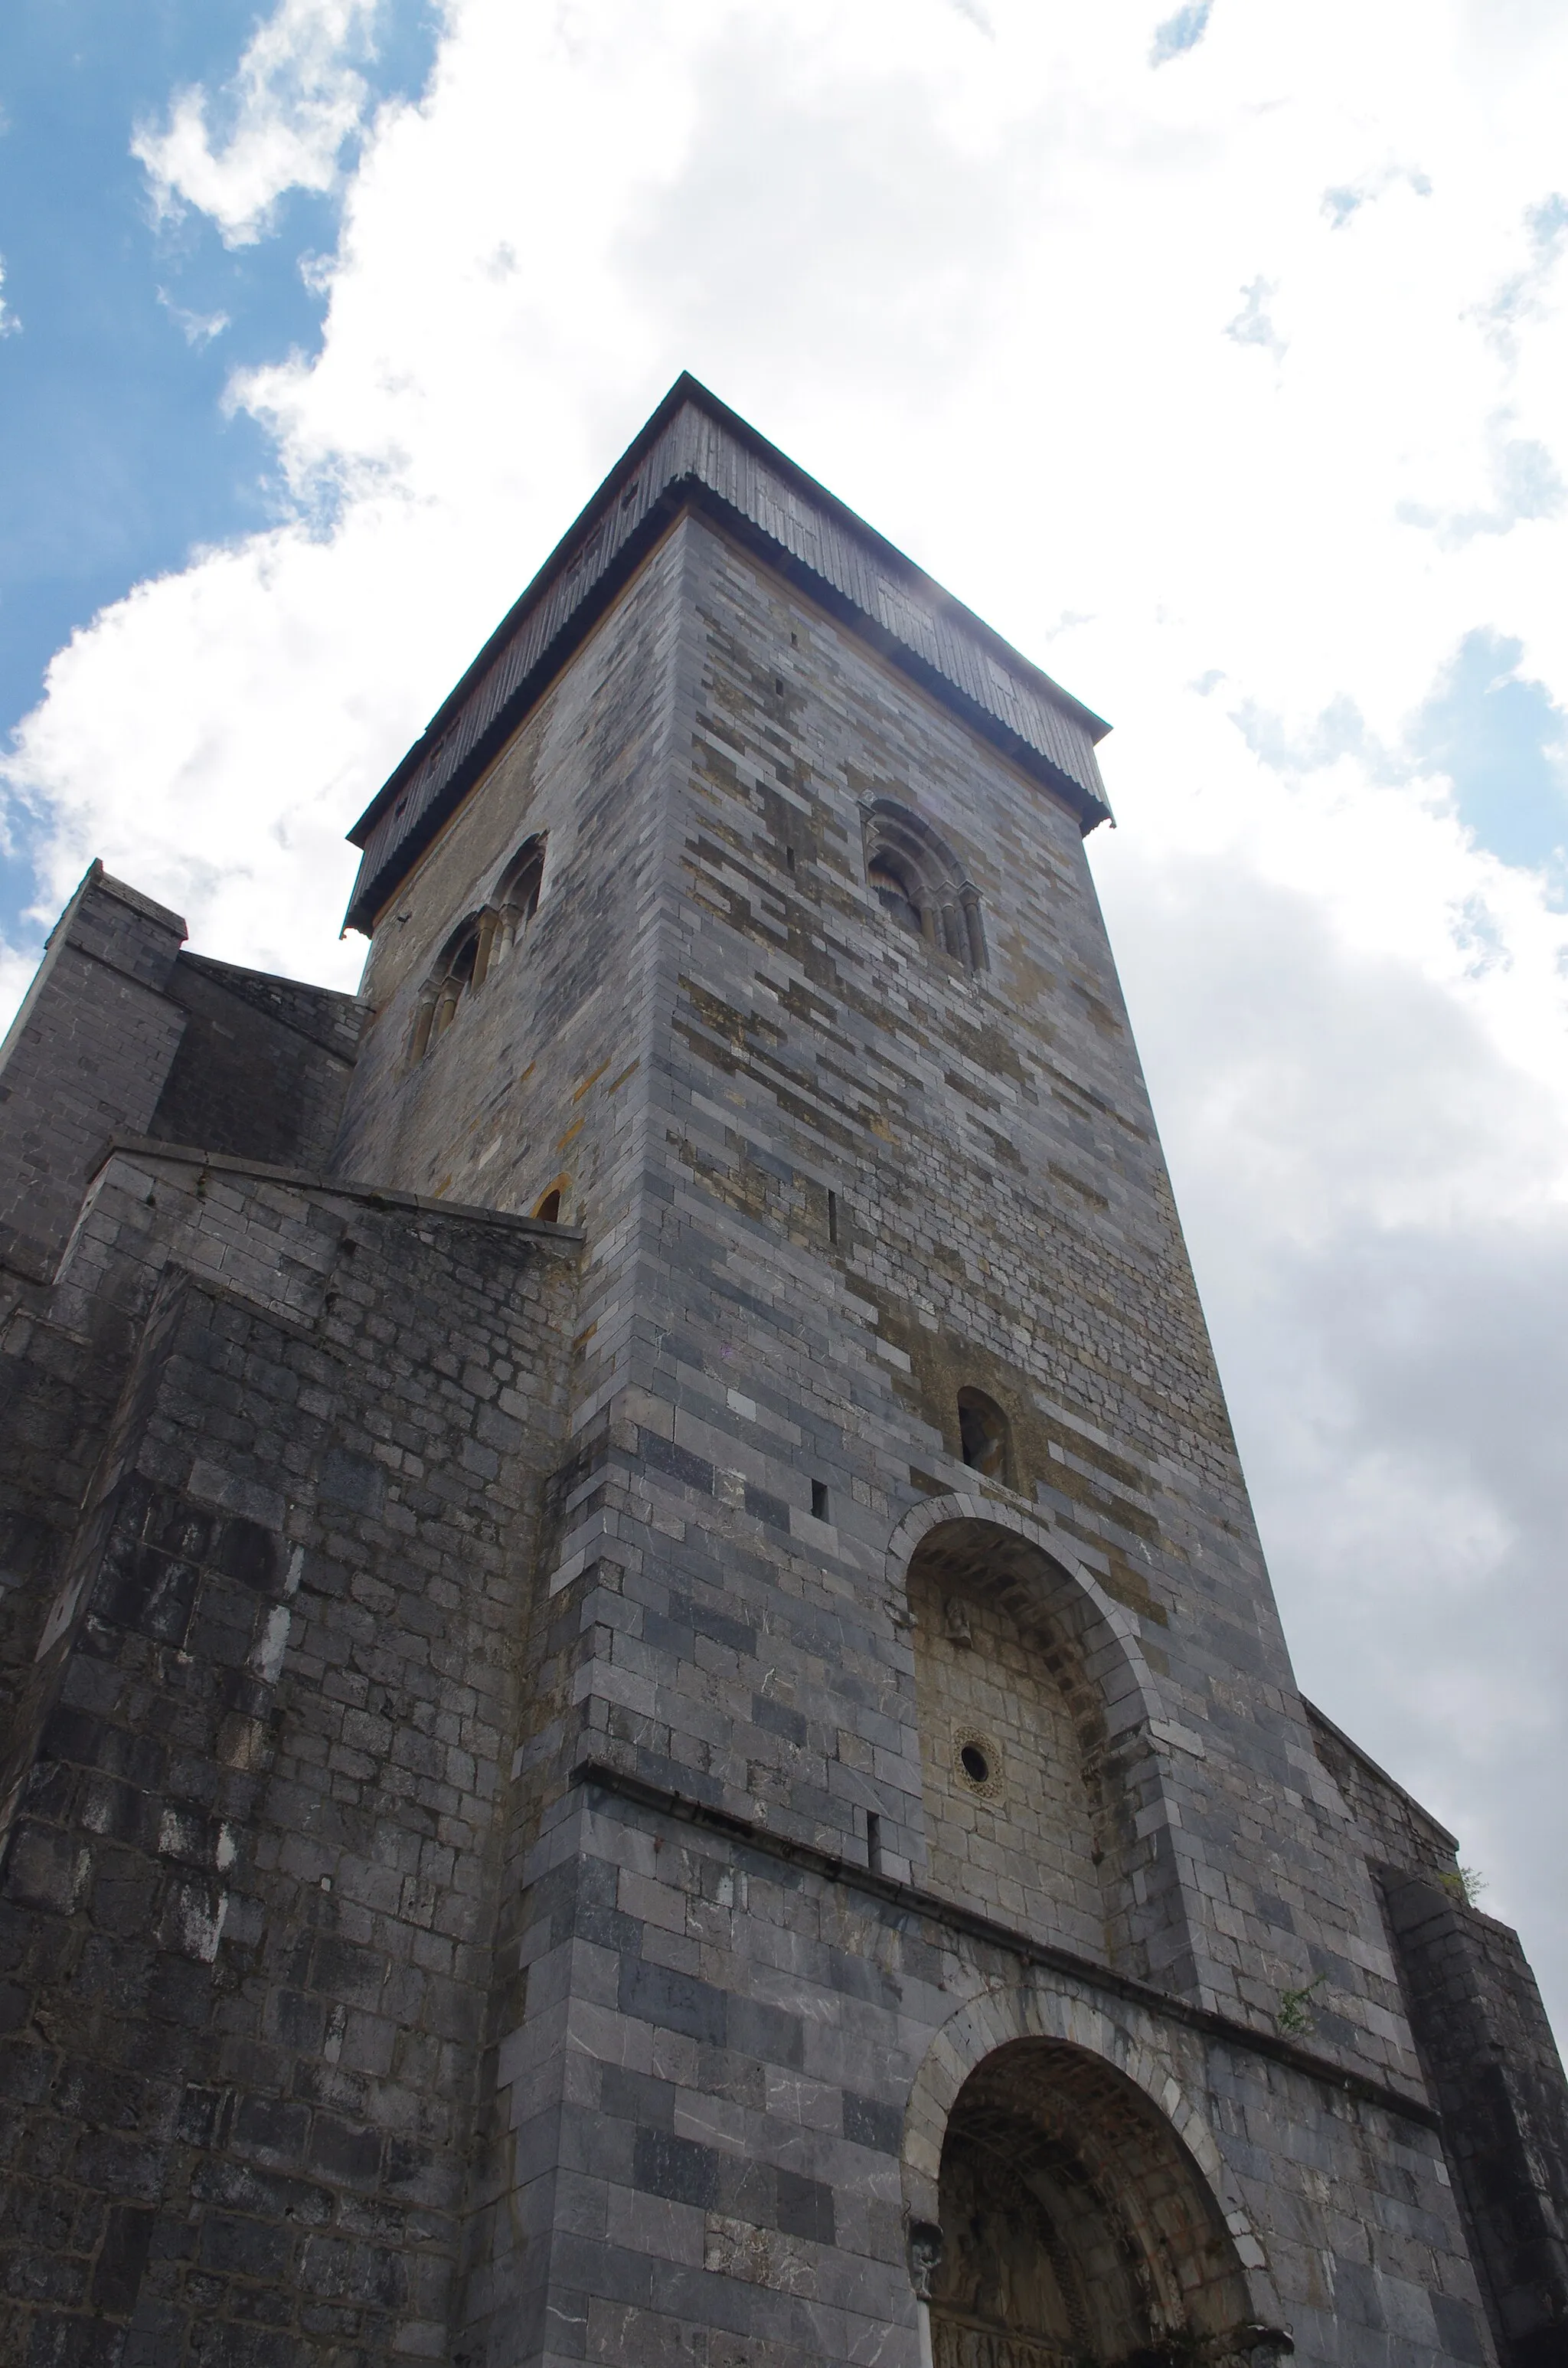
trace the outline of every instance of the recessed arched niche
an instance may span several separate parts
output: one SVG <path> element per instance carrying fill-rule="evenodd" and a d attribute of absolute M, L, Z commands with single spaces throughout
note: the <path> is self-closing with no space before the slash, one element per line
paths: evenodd
<path fill-rule="evenodd" d="M 1120 1873 L 1106 1790 L 1105 1725 L 1098 1689 L 1085 1674 L 1083 1644 L 1053 1608 L 1052 1596 L 1071 1583 L 1036 1546 L 989 1521 L 966 1520 L 941 1524 L 921 1541 L 907 1571 L 908 1606 L 913 1621 L 928 1887 L 1031 1935 L 1103 1962 L 1110 1956 L 1106 1885 Z"/>

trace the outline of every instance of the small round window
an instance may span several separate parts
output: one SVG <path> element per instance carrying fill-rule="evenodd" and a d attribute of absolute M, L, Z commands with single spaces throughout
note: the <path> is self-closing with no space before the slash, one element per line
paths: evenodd
<path fill-rule="evenodd" d="M 953 1770 L 962 1789 L 973 1796 L 991 1802 L 999 1797 L 1003 1789 L 1003 1764 L 1001 1748 L 994 1737 L 980 1730 L 965 1727 L 955 1731 L 953 1737 Z"/>

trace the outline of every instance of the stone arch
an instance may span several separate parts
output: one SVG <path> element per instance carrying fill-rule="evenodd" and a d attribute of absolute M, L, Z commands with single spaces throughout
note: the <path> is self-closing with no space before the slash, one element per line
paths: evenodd
<path fill-rule="evenodd" d="M 960 1450 L 964 1463 L 983 1474 L 1013 1486 L 1014 1476 L 1010 1423 L 998 1403 L 983 1391 L 967 1383 L 957 1392 L 957 1406 Z"/>
<path fill-rule="evenodd" d="M 1146 1976 L 1152 1939 L 1189 1919 L 1181 1873 L 1162 1814 L 1167 1783 L 1155 1733 L 1163 1708 L 1131 1614 L 1101 1589 L 1053 1524 L 991 1497 L 955 1491 L 914 1508 L 889 1542 L 889 1578 L 906 1602 L 914 1636 L 929 1887 L 1053 1944 Z M 965 1761 L 966 1746 L 987 1763 L 983 1782 Z"/>
<path fill-rule="evenodd" d="M 983 2360 L 991 2336 L 1011 2344 L 1019 2368 L 1064 2357 L 1095 2362 L 1252 2359 L 1256 2367 L 1291 2350 L 1265 2253 L 1221 2155 L 1196 2089 L 1181 2080 L 1149 2019 L 1129 2008 L 1115 2019 L 1092 1999 L 1036 1979 L 992 1987 L 957 2010 L 931 2042 L 909 2095 L 901 2166 L 912 2275 L 922 2299 L 933 2303 L 936 2368 L 948 2350 Z"/>
<path fill-rule="evenodd" d="M 503 961 L 531 921 L 542 890 L 546 848 L 545 836 L 535 834 L 525 840 L 502 871 L 492 900 L 468 913 L 447 938 L 417 996 L 410 1044 L 410 1062 L 419 1063 L 451 1024 L 465 996 L 478 991 L 494 967 Z"/>
<path fill-rule="evenodd" d="M 893 800 L 879 797 L 863 805 L 862 815 L 867 881 L 881 903 L 901 925 L 924 937 L 972 973 L 986 969 L 988 961 L 979 893 L 949 846 L 922 816 Z"/>
<path fill-rule="evenodd" d="M 537 912 L 542 891 L 547 848 L 546 836 L 536 833 L 526 838 L 505 868 L 492 901 L 497 916 L 499 950 L 507 950 L 527 928 Z"/>
<path fill-rule="evenodd" d="M 454 1020 L 463 997 L 482 986 L 488 969 L 494 938 L 496 917 L 493 909 L 487 906 L 469 912 L 446 939 L 417 998 L 410 1054 L 414 1063 L 422 1060 Z"/>

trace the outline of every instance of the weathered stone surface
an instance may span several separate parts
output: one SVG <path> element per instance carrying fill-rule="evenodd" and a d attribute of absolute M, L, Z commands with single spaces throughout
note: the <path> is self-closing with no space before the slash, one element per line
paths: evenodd
<path fill-rule="evenodd" d="M 1449 2080 L 1456 2047 L 1528 2063 L 1529 2146 L 1559 2147 L 1561 2078 L 1501 1927 L 1433 1926 L 1452 1841 L 1300 1702 L 1293 1682 L 1080 838 L 1081 809 L 977 723 L 955 684 L 993 645 L 960 612 L 928 681 L 880 620 L 812 593 L 812 487 L 799 480 L 777 553 L 692 497 L 656 541 L 380 913 L 359 1001 L 179 956 L 179 923 L 92 874 L 12 1049 L 24 1167 L 55 1178 L 47 1247 L 17 1249 L 0 1341 L 11 1592 L 3 2009 L 12 2361 L 666 2361 L 731 2368 L 922 2360 L 925 2341 L 970 2368 L 1114 2357 L 1278 2358 L 1405 2367 L 1558 2355 L 1551 2176 L 1483 2225 L 1471 2189 L 1516 2171 Z M 73 1032 L 108 1047 L 88 1102 L 67 1064 L 55 1112 L 43 1051 Z M 109 1044 L 93 928 L 119 931 L 113 1002 L 142 1016 L 133 1053 Z M 975 2168 L 988 2145 L 1035 2167 L 1024 2190 Z M 508 885 L 542 839 L 537 910 Z"/>

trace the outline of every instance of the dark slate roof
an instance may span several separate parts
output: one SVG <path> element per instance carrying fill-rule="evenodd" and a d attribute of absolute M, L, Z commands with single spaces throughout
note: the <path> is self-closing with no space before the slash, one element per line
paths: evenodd
<path fill-rule="evenodd" d="M 686 507 L 708 514 L 1071 804 L 1085 833 L 1109 814 L 1093 748 L 1108 728 L 699 384 L 683 374 L 348 835 L 364 852 L 346 925 L 366 932 L 425 848 L 673 519 Z"/>

